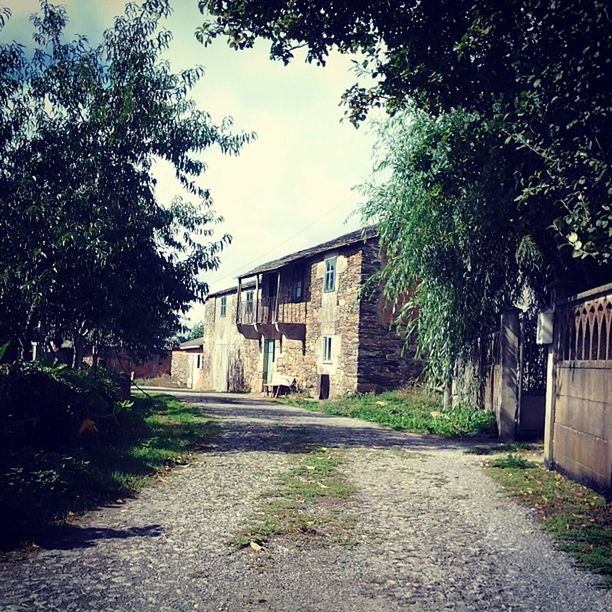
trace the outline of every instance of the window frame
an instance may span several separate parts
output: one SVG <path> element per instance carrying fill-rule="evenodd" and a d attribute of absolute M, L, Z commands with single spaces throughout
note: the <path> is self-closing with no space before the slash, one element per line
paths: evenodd
<path fill-rule="evenodd" d="M 323 354 L 322 359 L 323 363 L 333 363 L 333 353 L 332 349 L 333 343 L 333 336 L 323 336 Z"/>
<path fill-rule="evenodd" d="M 227 314 L 227 296 L 221 296 L 220 301 L 220 316 L 221 318 L 225 318 Z"/>
<path fill-rule="evenodd" d="M 253 314 L 254 308 L 254 290 L 251 289 L 246 291 L 245 302 L 245 313 L 248 314 Z"/>
<path fill-rule="evenodd" d="M 295 270 L 292 276 L 291 283 L 291 303 L 297 303 L 305 301 L 305 270 L 302 266 L 299 269 Z"/>
<path fill-rule="evenodd" d="M 336 291 L 337 279 L 337 256 L 325 258 L 325 267 L 323 289 L 325 293 L 331 293 Z M 331 277 L 331 282 L 328 281 Z"/>

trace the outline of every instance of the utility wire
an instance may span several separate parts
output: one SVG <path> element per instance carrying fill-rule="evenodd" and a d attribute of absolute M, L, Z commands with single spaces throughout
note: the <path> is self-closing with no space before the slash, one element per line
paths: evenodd
<path fill-rule="evenodd" d="M 310 223 L 303 227 L 295 233 L 265 252 L 238 268 L 221 279 L 218 283 L 221 284 L 227 280 L 235 278 L 238 272 L 252 267 L 256 263 L 257 263 L 264 257 L 295 238 L 342 206 L 344 204 L 340 203 L 328 210 L 322 215 Z"/>

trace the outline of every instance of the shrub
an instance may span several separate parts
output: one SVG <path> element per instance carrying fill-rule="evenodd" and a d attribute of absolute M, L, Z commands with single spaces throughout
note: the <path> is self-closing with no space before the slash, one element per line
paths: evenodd
<path fill-rule="evenodd" d="M 118 379 L 115 374 L 104 370 L 93 371 L 89 370 L 71 370 L 64 366 L 50 366 L 36 362 L 15 362 L 0 366 L 0 440 L 5 448 L 14 449 L 26 446 L 49 450 L 55 450 L 67 447 L 76 442 L 80 424 L 87 418 L 100 421 L 97 426 L 101 433 L 113 427 L 112 420 L 105 417 L 112 417 L 120 399 L 120 388 Z"/>

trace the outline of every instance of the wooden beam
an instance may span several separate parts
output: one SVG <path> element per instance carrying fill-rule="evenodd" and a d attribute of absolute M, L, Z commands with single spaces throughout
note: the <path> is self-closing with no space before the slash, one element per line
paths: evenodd
<path fill-rule="evenodd" d="M 256 301 L 255 312 L 255 323 L 259 323 L 259 304 L 260 300 L 259 296 L 260 292 L 260 276 L 258 273 L 256 276 L 255 297 Z"/>
<path fill-rule="evenodd" d="M 240 314 L 241 292 L 242 280 L 240 277 L 238 280 L 238 290 L 236 301 L 236 306 L 235 321 L 237 325 L 240 321 Z"/>
<path fill-rule="evenodd" d="M 280 297 L 280 287 L 281 273 L 280 268 L 277 273 L 277 286 L 276 297 L 275 312 L 275 316 L 274 323 L 278 322 L 279 305 Z"/>

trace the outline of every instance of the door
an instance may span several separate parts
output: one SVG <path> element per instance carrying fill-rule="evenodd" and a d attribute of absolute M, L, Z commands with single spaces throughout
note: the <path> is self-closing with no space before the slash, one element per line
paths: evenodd
<path fill-rule="evenodd" d="M 228 346 L 219 344 L 215 346 L 214 351 L 213 372 L 214 390 L 217 391 L 224 392 L 228 390 Z"/>
<path fill-rule="evenodd" d="M 264 351 L 263 384 L 270 384 L 272 380 L 273 370 L 273 366 L 275 359 L 275 340 L 265 340 Z"/>
<path fill-rule="evenodd" d="M 319 395 L 319 399 L 328 399 L 330 394 L 330 376 L 327 374 L 320 374 Z"/>

